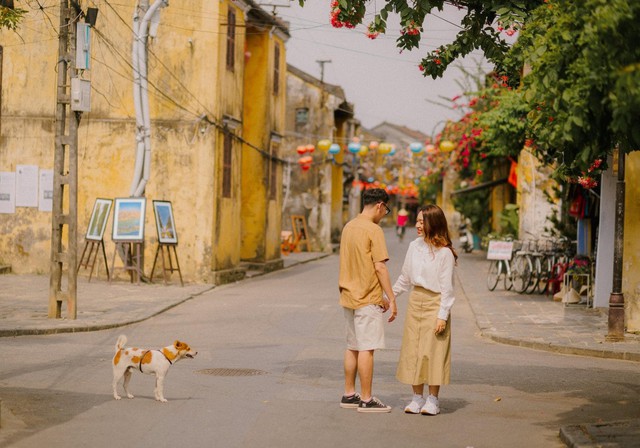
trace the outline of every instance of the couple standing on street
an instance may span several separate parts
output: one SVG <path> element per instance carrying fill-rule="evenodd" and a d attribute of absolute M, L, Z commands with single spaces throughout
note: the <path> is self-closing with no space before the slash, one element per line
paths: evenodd
<path fill-rule="evenodd" d="M 399 278 L 392 287 L 385 261 L 389 259 L 383 231 L 378 224 L 390 211 L 387 204 L 389 197 L 384 189 L 366 189 L 363 194 L 363 211 L 344 226 L 341 239 L 339 283 L 340 303 L 344 310 L 347 345 L 344 357 L 345 390 L 339 406 L 346 408 L 357 408 L 358 412 L 390 412 L 391 408 L 372 395 L 372 384 L 374 361 L 374 351 L 385 347 L 383 313 L 390 311 L 388 322 L 393 322 L 397 315 L 396 296 L 412 288 L 408 304 L 403 337 L 396 377 L 400 382 L 411 385 L 413 390 L 413 399 L 404 409 L 406 413 L 435 415 L 440 412 L 438 397 L 440 386 L 449 383 L 451 329 L 449 314 L 454 301 L 453 288 L 453 271 L 457 256 L 452 246 L 444 213 L 436 205 L 427 205 L 419 210 L 416 225 L 419 237 L 410 244 Z M 360 379 L 361 393 L 356 392 L 356 376 Z M 424 384 L 428 385 L 428 397 L 424 397 Z"/>

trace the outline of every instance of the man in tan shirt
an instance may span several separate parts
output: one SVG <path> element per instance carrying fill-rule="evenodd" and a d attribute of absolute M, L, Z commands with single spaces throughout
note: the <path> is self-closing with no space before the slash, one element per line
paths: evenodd
<path fill-rule="evenodd" d="M 340 250 L 340 268 L 339 277 L 340 303 L 344 310 L 347 336 L 347 347 L 344 358 L 345 390 L 340 405 L 344 408 L 356 408 L 360 412 L 390 412 L 391 408 L 372 396 L 372 385 L 374 358 L 374 350 L 384 348 L 384 324 L 383 313 L 390 309 L 391 313 L 388 321 L 392 322 L 398 313 L 386 263 L 389 257 L 383 232 L 378 223 L 391 211 L 387 205 L 389 197 L 384 189 L 366 189 L 363 194 L 363 210 L 358 216 L 346 224 L 342 232 Z M 355 390 L 356 373 L 360 380 L 361 394 L 357 394 Z"/>

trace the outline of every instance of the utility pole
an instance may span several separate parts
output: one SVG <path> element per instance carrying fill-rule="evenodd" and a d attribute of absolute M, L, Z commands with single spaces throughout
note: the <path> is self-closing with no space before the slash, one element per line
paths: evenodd
<path fill-rule="evenodd" d="M 623 264 L 625 200 L 625 151 L 621 148 L 617 148 L 618 159 L 617 172 L 618 177 L 616 185 L 616 206 L 614 248 L 613 279 L 613 290 L 610 294 L 608 316 L 608 333 L 605 339 L 610 342 L 618 342 L 624 340 L 625 325 L 625 302 L 624 295 L 622 291 L 622 284 Z"/>
<path fill-rule="evenodd" d="M 67 301 L 67 319 L 77 319 L 77 209 L 78 155 L 78 128 L 82 112 L 71 111 L 71 78 L 75 76 L 76 19 L 77 15 L 69 0 L 60 0 L 59 46 L 58 63 L 54 164 L 51 252 L 50 259 L 50 278 L 48 318 L 61 318 L 62 301 Z M 65 248 L 63 244 L 63 227 L 66 226 L 67 243 Z M 62 281 L 65 269 L 67 279 L 64 291 Z"/>
<path fill-rule="evenodd" d="M 321 83 L 324 83 L 324 66 L 326 63 L 330 63 L 333 61 L 329 60 L 316 60 L 316 61 L 320 66 L 321 70 L 321 74 L 320 79 Z"/>

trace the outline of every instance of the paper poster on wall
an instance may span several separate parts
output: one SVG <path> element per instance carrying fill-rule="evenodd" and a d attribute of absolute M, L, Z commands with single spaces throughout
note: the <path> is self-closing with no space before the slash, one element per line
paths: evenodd
<path fill-rule="evenodd" d="M 18 207 L 38 207 L 38 178 L 38 165 L 16 165 L 16 188 L 15 205 Z"/>
<path fill-rule="evenodd" d="M 53 192 L 53 170 L 40 170 L 39 187 L 39 204 L 38 202 L 39 211 L 48 212 L 52 212 Z"/>
<path fill-rule="evenodd" d="M 0 172 L 0 213 L 7 213 L 11 214 L 15 213 L 15 188 L 16 176 L 14 172 Z"/>

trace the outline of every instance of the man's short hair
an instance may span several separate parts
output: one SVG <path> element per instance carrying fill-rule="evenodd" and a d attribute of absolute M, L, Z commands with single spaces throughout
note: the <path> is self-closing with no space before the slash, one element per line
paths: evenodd
<path fill-rule="evenodd" d="M 380 188 L 374 188 L 370 189 L 366 189 L 363 194 L 363 205 L 366 206 L 375 204 L 381 202 L 387 203 L 389 199 L 389 196 L 385 190 Z"/>

